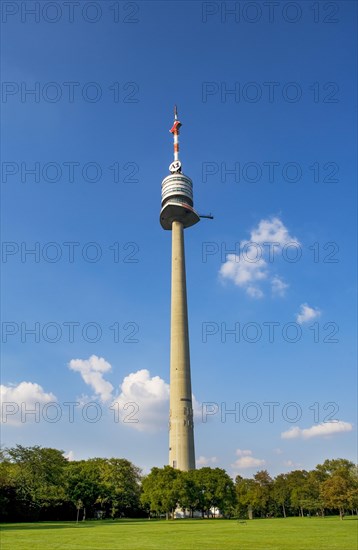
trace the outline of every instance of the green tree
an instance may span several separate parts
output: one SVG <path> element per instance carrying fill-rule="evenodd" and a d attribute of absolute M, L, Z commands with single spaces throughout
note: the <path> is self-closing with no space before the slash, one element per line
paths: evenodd
<path fill-rule="evenodd" d="M 187 472 L 180 472 L 180 475 L 175 479 L 174 483 L 175 489 L 178 493 L 178 506 L 184 510 L 189 510 L 192 518 L 194 514 L 194 511 L 200 509 L 201 497 L 201 491 L 199 486 L 196 481 L 195 470 L 192 470 Z"/>
<path fill-rule="evenodd" d="M 239 517 L 249 517 L 249 519 L 252 519 L 253 509 L 253 503 L 255 492 L 256 483 L 254 479 L 244 478 L 238 475 L 235 480 L 235 485 L 237 500 L 237 513 Z"/>
<path fill-rule="evenodd" d="M 205 467 L 198 470 L 195 470 L 193 475 L 198 488 L 199 502 L 198 503 L 203 515 L 206 511 L 207 517 L 210 517 L 211 510 L 219 509 L 221 513 L 230 515 L 233 511 L 234 506 L 236 502 L 235 487 L 233 481 L 227 473 L 223 469 L 217 468 L 213 469 L 209 467 Z"/>
<path fill-rule="evenodd" d="M 339 510 L 340 519 L 343 519 L 345 508 L 348 508 L 350 504 L 350 492 L 351 486 L 348 478 L 338 472 L 335 473 L 322 484 L 321 493 L 324 503 L 328 508 L 337 509 Z"/>
<path fill-rule="evenodd" d="M 103 490 L 102 503 L 109 504 L 112 518 L 123 515 L 132 515 L 134 511 L 139 509 L 140 503 L 140 488 L 141 470 L 126 459 L 113 458 L 102 460 L 100 466 L 100 479 L 103 485 Z"/>
<path fill-rule="evenodd" d="M 101 504 L 106 497 L 106 489 L 104 484 L 101 480 L 100 470 L 104 459 L 98 458 L 86 460 L 69 462 L 66 472 L 66 492 L 69 499 L 78 510 L 83 508 L 83 519 L 85 519 L 87 511 L 93 512 L 96 508 L 96 504 Z M 79 508 L 79 501 L 82 504 Z"/>
<path fill-rule="evenodd" d="M 358 468 L 355 464 L 354 466 L 350 471 L 350 478 L 351 484 L 350 482 L 349 497 L 349 506 L 352 511 L 352 515 L 353 513 L 354 509 L 356 514 L 358 514 Z"/>
<path fill-rule="evenodd" d="M 322 517 L 324 516 L 324 504 L 323 500 L 321 496 L 321 485 L 325 479 L 324 474 L 320 471 L 316 469 L 308 472 L 307 477 L 304 488 L 304 496 L 302 499 L 302 507 L 310 512 L 310 513 L 319 511 Z"/>
<path fill-rule="evenodd" d="M 141 502 L 148 510 L 157 514 L 165 513 L 168 520 L 169 515 L 173 516 L 179 500 L 179 489 L 174 483 L 177 478 L 181 475 L 180 471 L 175 469 L 170 466 L 165 466 L 162 468 L 153 467 L 149 475 L 142 480 L 142 489 Z"/>
<path fill-rule="evenodd" d="M 322 481 L 326 479 L 330 476 L 336 473 L 339 473 L 343 475 L 347 475 L 351 472 L 354 471 L 355 467 L 354 463 L 346 459 L 339 458 L 337 459 L 329 459 L 325 460 L 323 464 L 316 465 L 316 471 L 320 473 L 322 477 L 321 476 Z"/>
<path fill-rule="evenodd" d="M 272 497 L 276 504 L 282 508 L 282 514 L 285 519 L 287 516 L 286 511 L 289 506 L 290 502 L 290 490 L 286 474 L 280 474 L 275 478 L 272 489 Z"/>
<path fill-rule="evenodd" d="M 258 472 L 254 475 L 255 485 L 255 493 L 254 500 L 256 509 L 260 512 L 261 516 L 263 517 L 267 516 L 270 512 L 270 501 L 273 484 L 273 481 L 266 469 Z"/>
<path fill-rule="evenodd" d="M 13 516 L 22 518 L 17 501 L 17 493 L 16 478 L 17 466 L 8 461 L 3 454 L 0 458 L 0 521 L 6 521 L 7 519 L 11 520 Z M 25 507 L 24 512 L 27 511 Z"/>
<path fill-rule="evenodd" d="M 338 510 L 342 520 L 345 508 L 356 509 L 358 505 L 358 481 L 357 468 L 354 463 L 346 459 L 339 458 L 337 459 L 326 459 L 323 464 L 317 465 L 315 470 L 309 474 L 317 477 L 320 481 L 319 488 L 319 494 L 322 505 L 332 509 Z"/>
<path fill-rule="evenodd" d="M 304 517 L 304 507 L 305 499 L 307 499 L 308 493 L 307 478 L 308 480 L 308 472 L 304 470 L 295 470 L 288 473 L 287 478 L 288 485 L 290 489 L 290 504 L 293 510 L 299 513 L 300 516 Z"/>
<path fill-rule="evenodd" d="M 1 457 L 3 470 L 7 470 L 8 479 L 11 480 L 11 486 L 15 488 L 16 498 L 21 508 L 27 509 L 29 516 L 35 519 L 42 508 L 53 507 L 61 505 L 66 498 L 66 494 L 64 488 L 64 474 L 67 461 L 63 455 L 63 451 L 50 448 L 43 448 L 38 446 L 28 447 L 18 445 L 12 448 L 8 448 L 4 450 Z"/>

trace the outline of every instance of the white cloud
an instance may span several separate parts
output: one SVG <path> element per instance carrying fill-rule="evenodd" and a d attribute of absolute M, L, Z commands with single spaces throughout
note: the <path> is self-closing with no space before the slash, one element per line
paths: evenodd
<path fill-rule="evenodd" d="M 297 323 L 301 324 L 312 321 L 314 319 L 320 316 L 321 315 L 321 311 L 317 308 L 311 307 L 306 303 L 300 305 L 300 310 L 298 314 L 296 315 L 296 319 Z"/>
<path fill-rule="evenodd" d="M 288 230 L 279 218 L 273 217 L 269 219 L 264 219 L 259 222 L 258 226 L 251 231 L 249 241 L 242 241 L 240 244 L 240 254 L 228 254 L 225 261 L 222 265 L 219 272 L 221 278 L 233 281 L 234 284 L 244 289 L 248 295 L 254 298 L 262 298 L 264 293 L 261 287 L 263 282 L 266 280 L 271 284 L 272 293 L 277 296 L 284 296 L 289 285 L 280 276 L 271 274 L 270 264 L 277 260 L 282 252 L 282 248 L 290 243 L 294 246 L 299 246 L 299 242 L 296 238 L 291 236 Z"/>
<path fill-rule="evenodd" d="M 274 294 L 282 297 L 286 295 L 286 291 L 289 286 L 282 278 L 278 276 L 274 276 L 271 280 L 271 286 L 273 295 Z"/>
<path fill-rule="evenodd" d="M 302 429 L 298 427 L 292 427 L 288 430 L 281 433 L 281 439 L 308 439 L 316 437 L 325 437 L 334 435 L 339 433 L 352 431 L 353 427 L 351 423 L 346 422 L 342 421 L 330 421 L 332 422 L 321 423 L 305 429 Z"/>
<path fill-rule="evenodd" d="M 112 367 L 105 359 L 92 355 L 88 360 L 74 359 L 69 362 L 69 368 L 80 373 L 84 381 L 93 388 L 97 396 L 104 402 L 111 401 L 110 408 L 115 419 L 139 431 L 149 430 L 154 431 L 168 426 L 169 414 L 169 385 L 159 376 L 151 376 L 149 370 L 142 369 L 125 376 L 120 386 L 119 395 L 115 398 L 112 385 L 102 377 L 104 373 L 111 371 Z M 201 405 L 193 396 L 193 414 L 196 421 L 201 420 L 202 416 Z M 84 404 L 89 400 L 88 396 L 83 395 L 80 401 Z"/>
<path fill-rule="evenodd" d="M 267 243 L 276 244 L 280 246 L 284 246 L 286 244 L 294 242 L 294 243 L 299 244 L 298 239 L 290 235 L 288 230 L 280 219 L 276 217 L 272 217 L 269 219 L 265 219 L 261 220 L 256 228 L 252 230 L 251 235 L 251 241 L 255 243 Z"/>
<path fill-rule="evenodd" d="M 111 365 L 103 358 L 93 355 L 86 360 L 78 359 L 72 359 L 69 363 L 68 367 L 72 370 L 80 373 L 82 378 L 86 384 L 90 385 L 102 402 L 106 402 L 113 398 L 112 394 L 113 388 L 112 384 L 103 378 L 103 374 L 111 371 Z"/>
<path fill-rule="evenodd" d="M 265 460 L 261 459 L 259 459 L 249 456 L 238 458 L 232 466 L 232 467 L 236 469 L 243 469 L 259 467 L 264 465 L 265 464 Z"/>
<path fill-rule="evenodd" d="M 50 393 L 46 393 L 40 384 L 24 381 L 16 385 L 0 385 L 1 417 L 1 422 L 13 425 L 19 425 L 26 422 L 40 419 L 41 415 L 41 405 L 57 401 L 56 395 Z M 26 414 L 27 411 L 36 411 L 36 414 Z"/>
<path fill-rule="evenodd" d="M 169 418 L 169 400 L 170 390 L 169 385 L 159 376 L 151 376 L 149 370 L 145 369 L 141 369 L 125 377 L 120 387 L 120 394 L 112 401 L 111 408 L 121 416 L 123 423 L 139 431 L 156 431 L 167 427 Z M 192 394 L 192 401 L 194 421 L 197 422 L 202 421 L 202 405 Z"/>
<path fill-rule="evenodd" d="M 257 286 L 253 286 L 251 285 L 247 287 L 246 291 L 248 295 L 254 298 L 262 298 L 264 295 L 261 289 L 260 290 Z"/>
<path fill-rule="evenodd" d="M 212 457 L 199 456 L 199 457 L 196 461 L 197 466 L 203 467 L 204 466 L 213 465 L 211 464 L 216 464 L 218 461 L 217 457 L 214 456 Z"/>
<path fill-rule="evenodd" d="M 245 257 L 241 257 L 234 254 L 228 254 L 226 258 L 226 262 L 221 265 L 220 272 L 221 278 L 232 280 L 234 284 L 246 290 L 247 294 L 255 298 L 261 298 L 263 293 L 257 284 L 257 282 L 267 278 L 268 274 L 266 261 L 262 258 L 255 262 L 250 262 L 245 259 Z"/>
<path fill-rule="evenodd" d="M 63 456 L 69 461 L 74 461 L 75 459 L 74 454 L 75 453 L 71 450 Z"/>
<path fill-rule="evenodd" d="M 140 431 L 148 430 L 153 431 L 168 426 L 169 386 L 163 379 L 158 376 L 151 377 L 149 372 L 146 368 L 130 374 L 124 378 L 120 388 L 122 393 L 113 401 L 111 408 L 119 412 L 122 417 L 123 423 Z"/>
<path fill-rule="evenodd" d="M 288 468 L 295 468 L 295 469 L 303 467 L 302 466 L 302 464 L 297 462 L 295 462 L 291 460 L 286 460 L 284 461 L 283 462 L 283 466 L 287 467 Z"/>
<path fill-rule="evenodd" d="M 240 457 L 241 456 L 248 456 L 252 455 L 252 451 L 250 450 L 245 450 L 237 449 L 236 451 L 236 455 Z"/>
<path fill-rule="evenodd" d="M 192 396 L 193 417 L 195 422 L 202 422 L 203 420 L 203 406 L 201 402 L 197 401 L 193 393 Z"/>
<path fill-rule="evenodd" d="M 245 450 L 237 449 L 235 454 L 239 457 L 231 466 L 235 469 L 246 469 L 259 467 L 265 465 L 265 460 L 256 458 L 252 456 L 252 450 Z"/>

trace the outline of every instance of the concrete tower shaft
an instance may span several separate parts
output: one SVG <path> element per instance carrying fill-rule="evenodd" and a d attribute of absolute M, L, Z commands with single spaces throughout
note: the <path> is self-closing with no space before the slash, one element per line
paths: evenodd
<path fill-rule="evenodd" d="M 183 224 L 179 221 L 172 221 L 172 258 L 171 301 L 171 339 L 170 362 L 170 407 L 169 430 L 169 465 L 178 469 L 186 471 L 195 468 L 194 432 L 190 367 L 189 340 L 186 284 L 184 238 Z"/>

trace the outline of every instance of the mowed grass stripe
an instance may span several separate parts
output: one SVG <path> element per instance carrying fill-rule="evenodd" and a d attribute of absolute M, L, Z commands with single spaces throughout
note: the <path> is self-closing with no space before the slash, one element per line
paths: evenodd
<path fill-rule="evenodd" d="M 337 517 L 319 518 L 297 518 L 257 520 L 242 522 L 234 520 L 178 520 L 170 521 L 142 520 L 90 521 L 83 523 L 59 522 L 16 524 L 2 524 L 1 529 L 1 550 L 53 550 L 58 549 L 81 550 L 168 550 L 197 550 L 201 548 L 208 550 L 223 550 L 227 549 L 246 550 L 358 550 L 358 522 L 356 517 L 347 517 L 341 522 Z"/>

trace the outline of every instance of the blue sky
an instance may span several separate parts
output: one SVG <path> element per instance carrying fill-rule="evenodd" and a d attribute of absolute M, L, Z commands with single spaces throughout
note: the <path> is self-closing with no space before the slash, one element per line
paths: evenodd
<path fill-rule="evenodd" d="M 248 477 L 262 467 L 275 474 L 297 468 L 311 468 L 328 457 L 354 458 L 356 453 L 356 102 L 356 4 L 352 2 L 281 3 L 270 13 L 264 2 L 236 3 L 236 15 L 230 14 L 235 2 L 81 2 L 70 10 L 66 2 L 2 2 L 2 339 L 3 445 L 45 445 L 60 448 L 76 459 L 97 456 L 125 456 L 145 470 L 167 463 L 170 293 L 170 236 L 159 224 L 161 182 L 172 159 L 171 123 L 174 102 L 179 107 L 182 170 L 193 179 L 195 207 L 200 214 L 214 213 L 214 221 L 206 220 L 185 232 L 193 393 L 196 401 L 195 437 L 198 465 L 216 465 Z M 237 415 L 224 415 L 236 407 Z M 37 415 L 25 415 L 32 408 Z"/>

